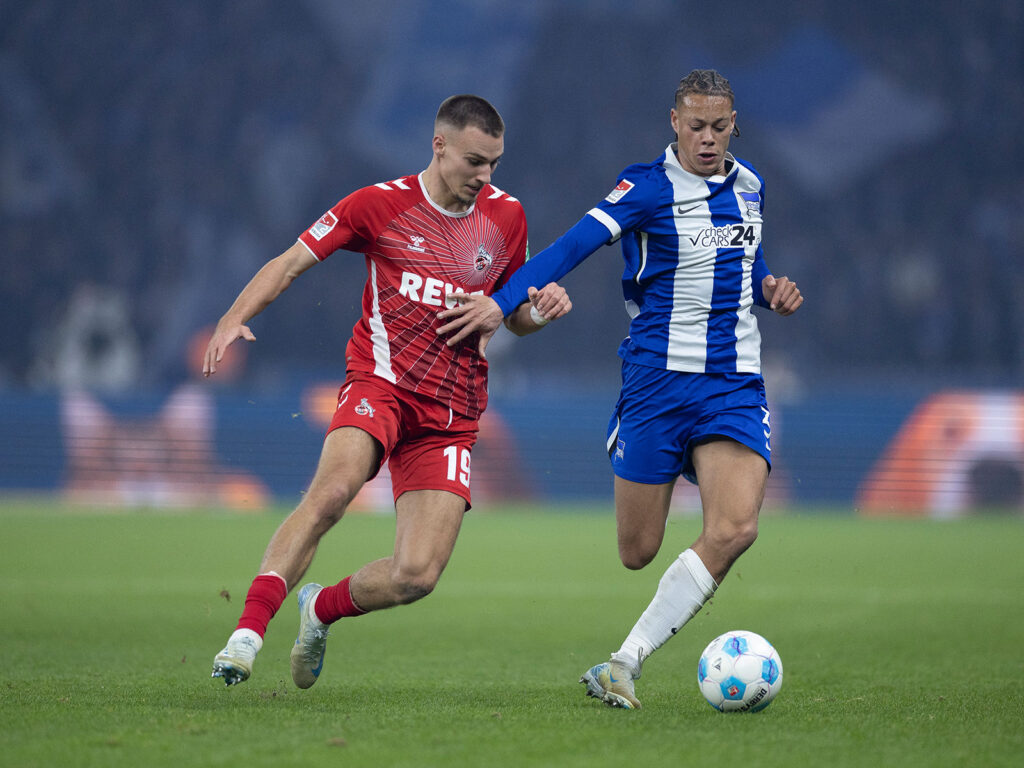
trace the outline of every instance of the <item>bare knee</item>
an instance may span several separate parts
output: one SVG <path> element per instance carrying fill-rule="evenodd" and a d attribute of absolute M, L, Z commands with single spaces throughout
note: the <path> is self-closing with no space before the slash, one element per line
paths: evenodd
<path fill-rule="evenodd" d="M 758 533 L 758 526 L 757 519 L 755 518 L 735 526 L 731 532 L 731 547 L 735 552 L 737 557 L 749 548 L 756 540 Z"/>
<path fill-rule="evenodd" d="M 440 577 L 440 572 L 430 567 L 422 568 L 396 567 L 392 572 L 392 584 L 393 592 L 398 604 L 408 604 L 419 600 L 427 596 L 433 591 Z"/>
<path fill-rule="evenodd" d="M 758 533 L 758 526 L 757 517 L 748 520 L 716 526 L 702 534 L 705 543 L 719 553 L 730 563 L 734 561 L 748 549 L 756 540 Z"/>
<path fill-rule="evenodd" d="M 619 540 L 619 554 L 621 562 L 627 569 L 634 570 L 642 569 L 654 559 L 660 548 L 662 537 L 658 536 L 636 536 Z"/>

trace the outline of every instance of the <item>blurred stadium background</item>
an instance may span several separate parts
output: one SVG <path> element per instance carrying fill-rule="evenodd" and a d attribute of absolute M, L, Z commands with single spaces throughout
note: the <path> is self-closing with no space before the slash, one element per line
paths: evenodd
<path fill-rule="evenodd" d="M 166 2 L 8 0 L 0 8 L 0 482 L 2 495 L 51 494 L 99 505 L 258 507 L 295 502 L 312 473 L 343 366 L 344 345 L 359 311 L 363 258 L 337 254 L 252 323 L 258 344 L 238 350 L 215 382 L 201 380 L 198 361 L 210 328 L 252 274 L 348 191 L 426 167 L 435 106 L 451 93 L 476 92 L 493 101 L 507 121 L 506 154 L 494 182 L 522 199 L 535 252 L 550 242 L 608 192 L 624 165 L 657 157 L 671 138 L 667 117 L 677 80 L 693 67 L 717 67 L 734 84 L 742 134 L 731 150 L 755 163 L 767 181 L 766 253 L 770 267 L 799 281 L 808 303 L 793 319 L 759 316 L 775 434 L 770 506 L 955 517 L 988 508 L 1020 513 L 1024 503 L 1024 221 L 1012 189 L 1024 164 L 1024 7 L 1018 0 L 725 3 L 572 1 Z M 603 249 L 565 280 L 576 306 L 572 315 L 538 336 L 492 346 L 492 403 L 473 462 L 476 504 L 525 500 L 542 504 L 610 502 L 611 476 L 603 450 L 606 423 L 618 388 L 617 344 L 625 331 L 618 247 Z M 359 499 L 366 509 L 390 509 L 385 477 Z M 695 509 L 693 489 L 679 488 L 679 509 Z"/>

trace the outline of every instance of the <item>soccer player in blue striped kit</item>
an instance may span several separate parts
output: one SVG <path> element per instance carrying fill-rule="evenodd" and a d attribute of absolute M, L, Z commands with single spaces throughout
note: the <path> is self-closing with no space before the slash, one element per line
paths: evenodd
<path fill-rule="evenodd" d="M 653 560 L 662 543 L 674 485 L 679 475 L 698 485 L 704 512 L 701 535 L 665 571 L 654 597 L 611 660 L 588 669 L 582 677 L 587 693 L 614 707 L 641 708 L 633 687 L 645 659 L 684 626 L 712 595 L 736 559 L 754 542 L 770 463 L 770 420 L 760 368 L 760 336 L 751 307 L 755 304 L 789 316 L 804 302 L 794 281 L 772 275 L 765 264 L 761 242 L 765 184 L 753 167 L 728 153 L 730 137 L 737 134 L 733 91 L 725 78 L 714 70 L 694 70 L 679 82 L 669 120 L 678 139 L 656 161 L 626 167 L 610 194 L 553 244 L 525 264 L 492 296 L 453 295 L 462 305 L 439 313 L 449 345 L 479 331 L 481 352 L 504 317 L 526 299 L 529 287 L 555 282 L 603 245 L 620 240 L 625 266 L 622 283 L 631 329 L 618 349 L 622 361 L 622 389 L 609 426 L 607 447 L 615 476 L 615 502 L 620 560 L 629 569 L 641 569 Z"/>

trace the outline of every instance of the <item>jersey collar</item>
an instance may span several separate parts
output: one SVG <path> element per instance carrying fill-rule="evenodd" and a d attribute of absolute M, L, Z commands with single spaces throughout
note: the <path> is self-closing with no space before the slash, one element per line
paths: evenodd
<path fill-rule="evenodd" d="M 421 191 L 425 200 L 437 211 L 445 216 L 452 218 L 462 218 L 471 214 L 475 208 L 475 201 L 466 211 L 460 212 L 455 212 L 449 211 L 440 206 L 431 198 L 423 181 L 423 172 L 420 172 L 417 177 Z M 480 193 L 483 194 L 483 188 Z"/>
<path fill-rule="evenodd" d="M 691 173 L 683 168 L 679 162 L 677 152 L 677 144 L 674 142 L 667 147 L 665 155 L 665 166 L 671 166 L 687 176 L 716 183 L 721 183 L 726 180 L 729 176 L 736 172 L 738 165 L 733 155 L 728 150 L 725 154 L 725 165 L 730 169 L 724 174 L 714 175 L 709 177 L 705 177 Z"/>

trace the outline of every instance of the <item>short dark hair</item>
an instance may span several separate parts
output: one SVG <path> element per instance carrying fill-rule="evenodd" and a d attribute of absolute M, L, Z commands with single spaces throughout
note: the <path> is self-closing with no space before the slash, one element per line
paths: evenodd
<path fill-rule="evenodd" d="M 452 96 L 444 100 L 440 106 L 435 121 L 435 126 L 442 123 L 449 125 L 460 130 L 472 125 L 494 138 L 503 136 L 505 128 L 504 123 L 499 113 L 489 102 L 482 98 L 471 94 L 461 94 Z"/>
<path fill-rule="evenodd" d="M 675 93 L 675 105 L 677 109 L 685 97 L 690 94 L 723 97 L 728 99 L 731 106 L 735 101 L 735 95 L 728 80 L 716 70 L 710 69 L 694 69 L 681 79 Z M 734 126 L 733 135 L 740 136 L 738 127 Z"/>

